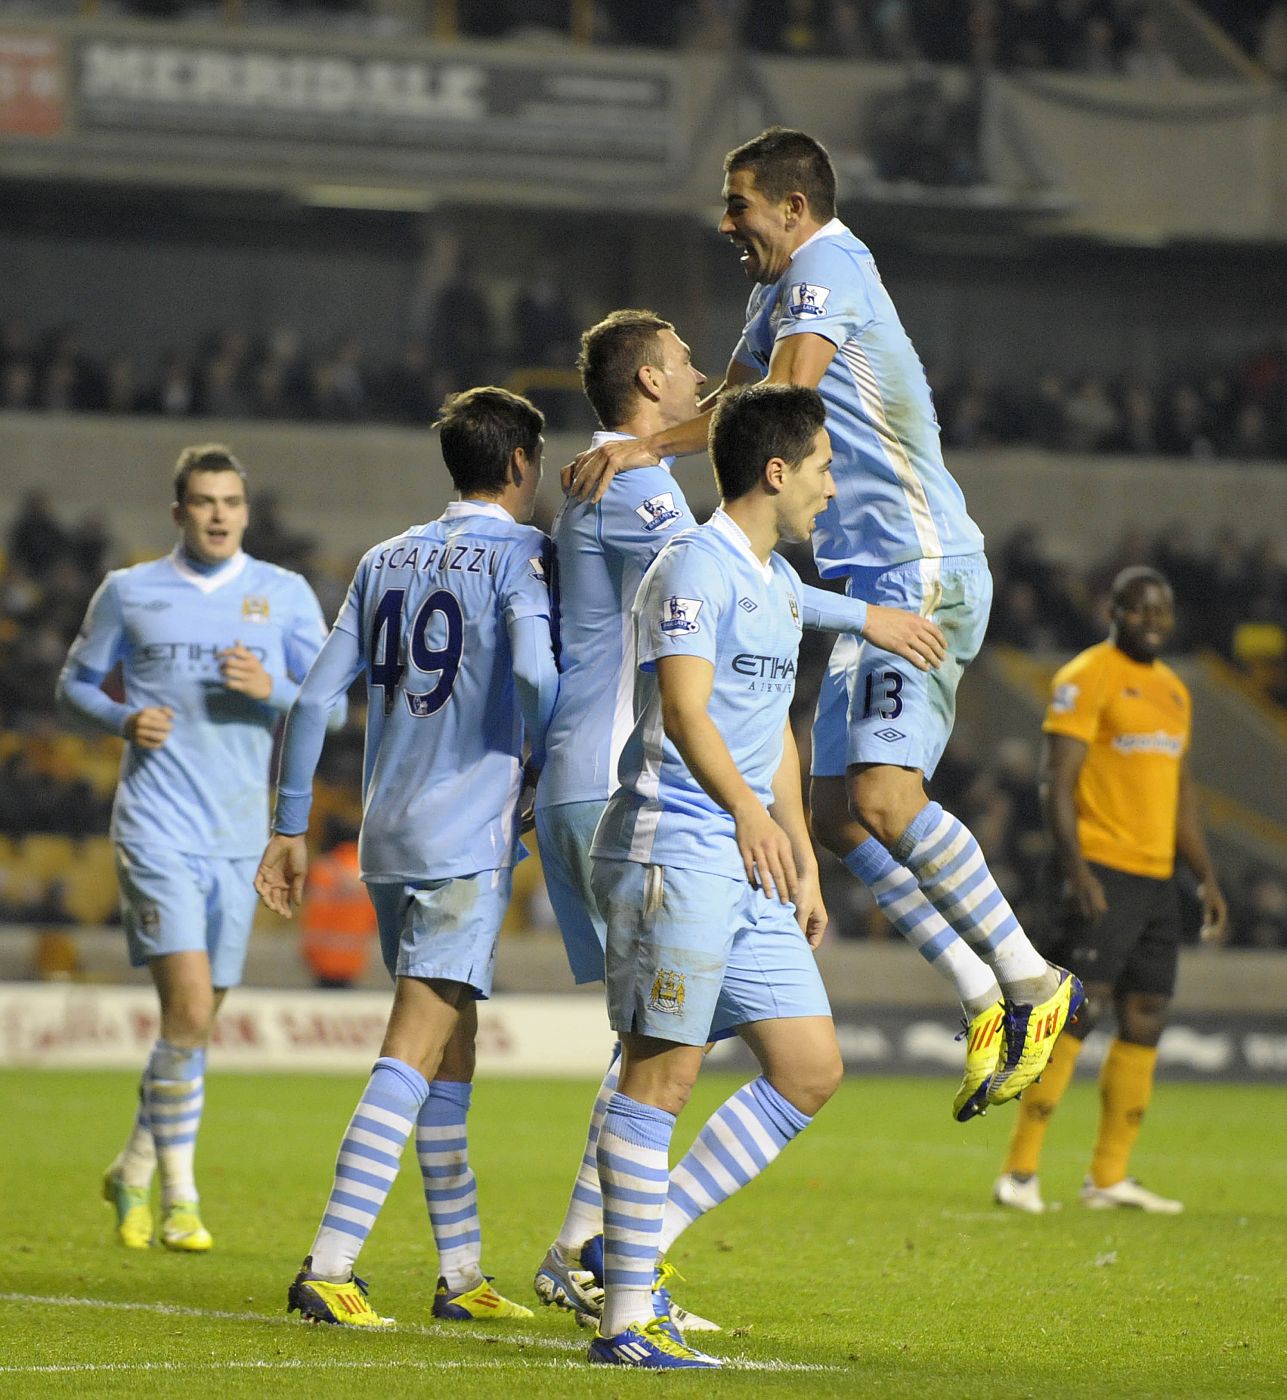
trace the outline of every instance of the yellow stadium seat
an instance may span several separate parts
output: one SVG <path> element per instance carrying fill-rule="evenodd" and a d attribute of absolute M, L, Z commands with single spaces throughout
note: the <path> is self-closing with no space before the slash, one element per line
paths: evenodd
<path fill-rule="evenodd" d="M 24 873 L 44 883 L 63 876 L 72 866 L 75 855 L 75 842 L 67 836 L 38 833 L 24 837 L 20 843 L 17 854 L 19 866 Z"/>

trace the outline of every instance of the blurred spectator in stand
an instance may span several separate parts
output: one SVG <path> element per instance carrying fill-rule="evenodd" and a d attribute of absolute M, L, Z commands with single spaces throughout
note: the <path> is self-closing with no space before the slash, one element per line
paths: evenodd
<path fill-rule="evenodd" d="M 442 369 L 441 382 L 447 393 L 491 381 L 494 352 L 494 334 L 491 308 L 468 253 L 462 252 L 458 257 L 453 274 L 433 298 L 430 320 L 429 352 L 436 371 Z"/>
<path fill-rule="evenodd" d="M 193 412 L 195 407 L 194 375 L 191 360 L 176 350 L 167 349 L 162 352 L 159 373 L 152 385 L 140 396 L 140 412 L 172 416 L 185 416 Z"/>
<path fill-rule="evenodd" d="M 256 493 L 251 502 L 250 521 L 243 538 L 243 548 L 254 557 L 293 571 L 308 574 L 315 541 L 306 534 L 292 532 L 281 519 L 281 501 L 276 492 L 270 490 Z"/>
<path fill-rule="evenodd" d="M 1158 449 L 1156 426 L 1157 409 L 1154 394 L 1147 385 L 1137 380 L 1129 380 L 1123 391 L 1123 407 L 1120 432 L 1117 447 L 1126 452 L 1143 455 L 1156 454 Z"/>
<path fill-rule="evenodd" d="M 1079 38 L 1071 47 L 1071 66 L 1077 70 L 1093 76 L 1112 76 L 1119 72 L 1117 40 L 1113 23 L 1105 14 L 1093 14 L 1086 21 Z"/>
<path fill-rule="evenodd" d="M 1159 446 L 1165 453 L 1193 457 L 1211 457 L 1214 451 L 1207 408 L 1198 390 L 1191 383 L 1181 383 L 1172 390 L 1159 427 Z"/>
<path fill-rule="evenodd" d="M 376 397 L 382 415 L 399 422 L 424 426 L 432 422 L 437 406 L 433 396 L 433 372 L 425 345 L 417 340 L 409 340 L 404 345 L 397 361 L 384 376 L 377 389 Z"/>
<path fill-rule="evenodd" d="M 907 181 L 930 186 L 964 186 L 978 182 L 977 115 L 972 102 L 949 99 L 944 89 L 942 76 L 932 65 L 918 63 L 911 66 L 902 90 L 879 95 L 871 121 L 872 154 L 879 179 L 892 182 Z"/>
<path fill-rule="evenodd" d="M 127 354 L 117 353 L 108 360 L 105 372 L 104 411 L 115 414 L 130 414 L 137 410 L 139 397 L 136 381 L 136 368 L 133 358 Z"/>
<path fill-rule="evenodd" d="M 1064 405 L 1062 446 L 1069 452 L 1101 452 L 1118 438 L 1121 422 L 1118 410 L 1110 398 L 1103 378 L 1098 375 L 1086 375 Z"/>
<path fill-rule="evenodd" d="M 67 557 L 71 547 L 66 532 L 52 512 L 47 493 L 42 490 L 32 490 L 25 496 L 9 527 L 7 553 L 10 565 L 16 565 L 34 578 L 44 574 Z"/>
<path fill-rule="evenodd" d="M 1122 60 L 1122 70 L 1127 77 L 1138 79 L 1165 79 L 1180 76 L 1179 64 L 1164 45 L 1160 26 L 1150 14 L 1140 14 L 1133 22 Z"/>

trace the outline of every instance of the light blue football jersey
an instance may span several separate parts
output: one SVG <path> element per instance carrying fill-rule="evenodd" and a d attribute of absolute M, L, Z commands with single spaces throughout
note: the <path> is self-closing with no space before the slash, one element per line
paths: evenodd
<path fill-rule="evenodd" d="M 472 500 L 451 503 L 437 520 L 413 528 L 372 548 L 361 560 L 334 629 L 352 637 L 357 668 L 366 670 L 369 698 L 364 767 L 364 814 L 359 845 L 362 874 L 366 880 L 415 882 L 510 867 L 515 861 L 524 726 L 515 687 L 507 623 L 523 617 L 550 617 L 547 537 L 534 527 L 519 524 L 499 505 Z"/>
<path fill-rule="evenodd" d="M 916 559 L 974 554 L 983 549 L 983 535 L 967 513 L 962 491 L 944 464 L 937 419 L 924 369 L 879 276 L 872 254 L 838 219 L 833 219 L 797 250 L 778 282 L 755 288 L 749 301 L 746 325 L 734 358 L 766 374 L 777 340 L 806 332 L 824 337 L 838 348 L 817 387 L 825 402 L 837 495 L 817 522 L 813 540 L 816 561 L 823 576 L 838 576 L 854 568 L 882 568 Z"/>
<path fill-rule="evenodd" d="M 177 549 L 164 558 L 109 573 L 96 592 L 64 669 L 64 678 L 82 669 L 100 678 L 121 662 L 126 712 L 166 705 L 174 711 L 173 728 L 163 748 L 151 752 L 126 744 L 112 818 L 111 837 L 122 845 L 161 846 L 191 854 L 235 858 L 261 854 L 267 834 L 269 765 L 275 728 L 286 705 L 321 647 L 326 631 L 318 601 L 302 576 L 241 553 L 215 572 L 197 572 Z M 274 680 L 276 704 L 258 701 L 227 689 L 220 678 L 218 654 L 239 642 L 257 656 Z"/>
<path fill-rule="evenodd" d="M 631 609 L 646 569 L 669 539 L 696 522 L 666 460 L 662 464 L 617 474 L 599 504 L 589 504 L 567 497 L 554 522 L 552 535 L 557 563 L 560 654 L 560 692 L 548 733 L 546 762 L 537 791 L 536 805 L 541 808 L 582 801 L 605 801 L 617 785 L 617 760 L 633 725 L 634 643 Z M 592 448 L 628 435 L 601 431 L 592 439 Z"/>
<path fill-rule="evenodd" d="M 708 711 L 740 773 L 767 808 L 773 803 L 772 786 L 783 752 L 783 733 L 794 690 L 802 622 L 801 582 L 792 567 L 776 552 L 762 565 L 740 528 L 720 509 L 707 522 L 678 536 L 660 553 L 643 580 L 633 608 L 638 664 L 634 726 L 622 752 L 619 769 L 620 784 L 606 806 L 591 848 L 594 856 L 689 868 L 745 879 L 733 818 L 706 794 L 663 731 L 656 661 L 667 655 L 696 655 L 713 662 L 715 674 Z"/>

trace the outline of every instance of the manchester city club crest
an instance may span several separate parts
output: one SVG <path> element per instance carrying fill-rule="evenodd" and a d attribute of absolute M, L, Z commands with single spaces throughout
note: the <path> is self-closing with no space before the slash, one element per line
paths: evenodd
<path fill-rule="evenodd" d="M 242 602 L 242 617 L 251 623 L 268 623 L 270 615 L 270 607 L 268 598 L 261 595 L 245 595 Z"/>
<path fill-rule="evenodd" d="M 676 1016 L 682 1013 L 685 1000 L 685 977 L 683 973 L 667 969 L 659 969 L 656 974 L 652 983 L 648 1005 L 651 1010 Z"/>

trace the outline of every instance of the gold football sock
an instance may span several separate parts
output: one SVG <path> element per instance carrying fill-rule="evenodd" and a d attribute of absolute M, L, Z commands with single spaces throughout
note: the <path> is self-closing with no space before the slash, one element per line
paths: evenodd
<path fill-rule="evenodd" d="M 1003 1171 L 1024 1176 L 1033 1175 L 1038 1171 L 1040 1154 L 1051 1117 L 1072 1079 L 1083 1043 L 1066 1033 L 1060 1036 L 1039 1081 L 1025 1090 L 1017 1105 L 1018 1113 Z"/>
<path fill-rule="evenodd" d="M 1142 1120 L 1151 1098 L 1158 1049 L 1114 1039 L 1111 1043 L 1100 1073 L 1101 1114 L 1091 1167 L 1091 1178 L 1094 1185 L 1101 1188 L 1114 1185 L 1126 1178 L 1129 1159 L 1140 1129 Z"/>

